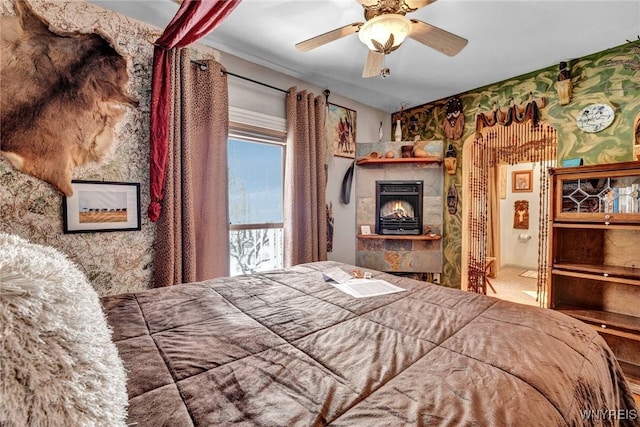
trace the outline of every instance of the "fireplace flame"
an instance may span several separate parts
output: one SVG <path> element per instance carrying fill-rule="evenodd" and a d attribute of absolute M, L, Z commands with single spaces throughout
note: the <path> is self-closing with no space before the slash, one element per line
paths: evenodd
<path fill-rule="evenodd" d="M 399 219 L 404 218 L 412 218 L 413 214 L 407 207 L 407 204 L 401 200 L 395 200 L 389 202 L 384 208 L 381 213 L 382 217 L 387 218 L 395 218 Z"/>
<path fill-rule="evenodd" d="M 403 217 L 407 216 L 407 213 L 402 204 L 400 201 L 395 201 L 395 202 L 392 208 L 392 212 L 397 215 L 401 217 Z"/>

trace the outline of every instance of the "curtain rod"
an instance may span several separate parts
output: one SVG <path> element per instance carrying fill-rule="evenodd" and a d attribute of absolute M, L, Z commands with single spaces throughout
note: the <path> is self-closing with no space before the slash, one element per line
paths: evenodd
<path fill-rule="evenodd" d="M 257 84 L 276 90 L 284 93 L 288 93 L 289 91 L 258 81 L 253 79 L 236 74 L 228 71 L 222 71 L 223 74 L 231 75 L 232 76 Z M 202 70 L 207 70 L 207 64 L 199 61 L 191 60 L 192 63 L 199 65 Z"/>
<path fill-rule="evenodd" d="M 221 71 L 225 74 L 229 75 L 260 85 L 267 87 L 271 89 L 279 91 L 284 93 L 288 93 L 289 91 L 258 81 L 247 77 L 243 76 L 227 71 Z"/>

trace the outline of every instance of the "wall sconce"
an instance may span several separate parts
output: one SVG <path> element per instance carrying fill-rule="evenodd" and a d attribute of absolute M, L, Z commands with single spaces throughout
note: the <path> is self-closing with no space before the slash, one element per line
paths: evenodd
<path fill-rule="evenodd" d="M 559 67 L 559 72 L 556 85 L 556 89 L 560 105 L 564 105 L 568 104 L 571 100 L 572 94 L 572 84 L 570 70 L 568 66 L 567 62 L 560 62 Z"/>
<path fill-rule="evenodd" d="M 445 168 L 448 174 L 455 175 L 457 166 L 457 154 L 452 144 L 449 144 L 448 148 L 445 154 L 444 159 Z"/>

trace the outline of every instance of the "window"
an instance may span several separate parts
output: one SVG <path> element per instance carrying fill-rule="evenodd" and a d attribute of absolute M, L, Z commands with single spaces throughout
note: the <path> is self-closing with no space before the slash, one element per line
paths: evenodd
<path fill-rule="evenodd" d="M 270 132 L 236 126 L 231 128 L 228 146 L 229 211 L 230 225 L 229 239 L 230 247 L 230 275 L 236 275 L 266 271 L 283 267 L 283 183 L 284 161 L 284 134 L 280 132 Z"/>

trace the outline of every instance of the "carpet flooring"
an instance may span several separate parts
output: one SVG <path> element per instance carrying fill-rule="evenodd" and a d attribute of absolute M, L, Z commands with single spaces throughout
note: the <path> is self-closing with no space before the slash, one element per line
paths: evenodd
<path fill-rule="evenodd" d="M 506 300 L 528 305 L 540 306 L 540 302 L 536 301 L 537 289 L 537 278 L 521 275 L 526 271 L 531 271 L 519 267 L 505 266 L 500 269 L 498 277 L 489 279 L 496 291 L 495 293 L 487 286 L 487 295 Z"/>

